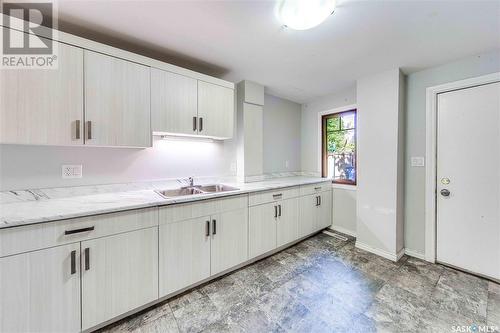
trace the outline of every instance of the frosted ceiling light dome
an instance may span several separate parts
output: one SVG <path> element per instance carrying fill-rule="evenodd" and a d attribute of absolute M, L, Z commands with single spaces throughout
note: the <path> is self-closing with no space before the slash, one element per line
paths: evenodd
<path fill-rule="evenodd" d="M 276 7 L 276 14 L 279 20 L 287 27 L 296 30 L 304 30 L 312 28 L 318 25 L 328 18 L 333 13 L 336 4 L 336 0 L 278 0 Z"/>

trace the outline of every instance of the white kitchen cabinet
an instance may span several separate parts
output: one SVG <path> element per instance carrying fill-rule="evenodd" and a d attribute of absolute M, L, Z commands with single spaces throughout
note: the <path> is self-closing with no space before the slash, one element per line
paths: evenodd
<path fill-rule="evenodd" d="M 318 210 L 319 210 L 316 222 L 317 223 L 316 228 L 319 230 L 329 227 L 332 223 L 332 190 L 328 191 L 322 192 L 318 195 L 320 196 Z"/>
<path fill-rule="evenodd" d="M 151 117 L 152 131 L 163 133 L 186 134 L 194 135 L 198 133 L 197 113 L 198 83 L 196 79 L 154 68 L 151 68 Z"/>
<path fill-rule="evenodd" d="M 300 199 L 300 208 L 299 231 L 299 237 L 303 237 L 308 235 L 314 232 L 316 228 L 316 223 L 318 211 L 317 206 L 317 194 L 312 195 L 302 196 Z"/>
<path fill-rule="evenodd" d="M 330 226 L 332 222 L 332 192 L 330 190 L 300 197 L 300 209 L 299 232 L 299 237 L 303 237 Z"/>
<path fill-rule="evenodd" d="M 245 208 L 221 213 L 212 216 L 211 233 L 211 274 L 214 275 L 248 260 L 248 210 Z"/>
<path fill-rule="evenodd" d="M 0 258 L 0 332 L 80 332 L 80 266 L 79 262 L 80 250 L 80 242 L 66 245 Z"/>
<path fill-rule="evenodd" d="M 292 198 L 278 202 L 278 210 L 279 208 L 277 223 L 277 230 L 276 234 L 277 238 L 277 247 L 279 247 L 294 241 L 298 239 L 299 206 L 299 198 Z"/>
<path fill-rule="evenodd" d="M 83 145 L 83 49 L 60 43 L 58 43 L 58 69 L 6 69 L 0 70 L 0 119 L 0 143 L 59 145 Z"/>
<path fill-rule="evenodd" d="M 198 83 L 198 131 L 199 135 L 208 136 L 224 139 L 225 138 L 230 138 L 233 136 L 234 118 L 234 90 L 232 89 L 199 80 Z"/>
<path fill-rule="evenodd" d="M 159 225 L 159 296 L 162 297 L 210 277 L 211 262 L 210 243 L 210 216 L 206 216 Z"/>
<path fill-rule="evenodd" d="M 277 234 L 276 221 L 278 217 L 278 210 L 276 202 L 249 207 L 249 254 L 250 258 L 253 258 L 277 248 Z"/>
<path fill-rule="evenodd" d="M 108 320 L 153 301 L 158 298 L 158 227 L 154 227 L 81 242 L 81 250 L 82 276 L 81 280 L 82 298 L 82 328 L 87 329 Z"/>
<path fill-rule="evenodd" d="M 85 80 L 85 145 L 111 146 L 151 147 L 150 107 L 150 67 L 95 52 L 85 50 L 84 56 Z"/>

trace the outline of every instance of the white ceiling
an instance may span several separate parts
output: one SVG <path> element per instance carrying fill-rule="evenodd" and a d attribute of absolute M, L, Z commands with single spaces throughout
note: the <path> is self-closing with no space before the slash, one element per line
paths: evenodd
<path fill-rule="evenodd" d="M 61 30 L 80 30 L 83 35 L 91 33 L 128 43 L 146 54 L 150 51 L 176 59 L 182 66 L 182 58 L 188 66 L 234 82 L 247 79 L 264 84 L 269 93 L 303 103 L 353 84 L 357 78 L 399 66 L 407 73 L 500 47 L 500 1 L 452 1 L 368 0 L 364 1 L 346 0 L 340 3 L 334 14 L 318 27 L 304 31 L 284 30 L 274 16 L 274 1 L 87 1 L 59 0 L 59 16 Z"/>

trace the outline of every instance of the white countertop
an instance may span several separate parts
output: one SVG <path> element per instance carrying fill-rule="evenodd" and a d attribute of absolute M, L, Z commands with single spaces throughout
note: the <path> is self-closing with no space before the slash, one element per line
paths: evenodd
<path fill-rule="evenodd" d="M 233 182 L 222 182 L 227 185 L 240 189 L 236 191 L 186 196 L 166 199 L 153 190 L 140 190 L 95 194 L 53 199 L 11 202 L 0 204 L 0 229 L 38 223 L 93 215 L 140 208 L 168 205 L 234 195 L 301 185 L 311 184 L 328 181 L 328 179 L 296 176 L 296 177 L 276 178 L 258 182 L 245 183 Z"/>

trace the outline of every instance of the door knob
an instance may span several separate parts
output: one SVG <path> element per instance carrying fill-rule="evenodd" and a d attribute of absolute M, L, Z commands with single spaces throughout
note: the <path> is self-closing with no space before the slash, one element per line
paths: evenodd
<path fill-rule="evenodd" d="M 442 189 L 440 192 L 441 195 L 445 197 L 448 197 L 450 195 L 450 191 L 446 189 Z"/>

